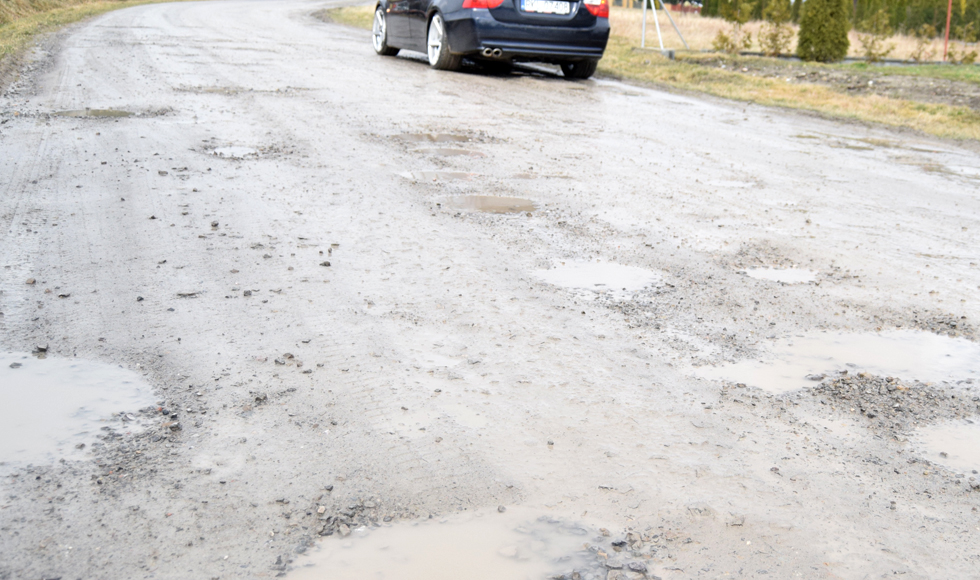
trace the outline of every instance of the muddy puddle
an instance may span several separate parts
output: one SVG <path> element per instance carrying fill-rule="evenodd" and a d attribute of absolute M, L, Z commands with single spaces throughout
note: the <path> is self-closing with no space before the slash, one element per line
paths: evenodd
<path fill-rule="evenodd" d="M 26 354 L 0 353 L 0 464 L 42 463 L 65 457 L 94 442 L 104 426 L 111 425 L 118 429 L 124 424 L 138 430 L 135 412 L 153 404 L 152 390 L 138 374 L 115 366 L 92 362 L 51 357 L 40 359 Z"/>
<path fill-rule="evenodd" d="M 227 146 L 223 147 L 218 147 L 211 150 L 211 154 L 215 156 L 230 159 L 244 159 L 250 157 L 257 157 L 259 153 L 258 149 L 240 146 Z"/>
<path fill-rule="evenodd" d="M 64 117 L 80 117 L 103 118 L 117 118 L 133 116 L 133 113 L 128 111 L 111 109 L 83 109 L 79 110 L 67 110 L 55 112 L 54 115 Z"/>
<path fill-rule="evenodd" d="M 961 338 L 952 338 L 920 331 L 899 330 L 882 333 L 819 333 L 777 341 L 769 350 L 768 356 L 760 360 L 750 360 L 714 367 L 701 367 L 694 369 L 694 374 L 703 378 L 722 380 L 754 386 L 774 393 L 783 393 L 814 385 L 825 375 L 842 371 L 853 373 L 864 372 L 880 376 L 892 376 L 907 380 L 934 381 L 952 381 L 968 379 L 980 379 L 980 346 Z"/>
<path fill-rule="evenodd" d="M 534 212 L 538 208 L 532 201 L 522 198 L 497 196 L 465 195 L 452 198 L 445 202 L 447 206 L 465 210 L 499 214 Z"/>
<path fill-rule="evenodd" d="M 295 561 L 296 568 L 286 576 L 291 580 L 542 580 L 576 572 L 582 577 L 599 579 L 595 556 L 584 547 L 597 533 L 594 528 L 562 520 L 526 508 L 508 508 L 505 513 L 489 510 L 457 515 L 438 521 L 402 522 L 377 528 L 358 528 L 345 538 L 330 537 L 321 541 L 318 549 L 307 558 Z"/>
<path fill-rule="evenodd" d="M 413 152 L 436 156 L 458 156 L 481 157 L 485 157 L 485 154 L 478 151 L 454 148 L 427 148 L 423 149 L 418 149 Z"/>
<path fill-rule="evenodd" d="M 582 290 L 603 294 L 609 294 L 625 297 L 629 293 L 641 290 L 646 287 L 658 283 L 662 277 L 656 272 L 637 267 L 611 263 L 589 262 L 566 262 L 548 270 L 538 270 L 535 274 L 540 280 L 559 287 Z"/>
<path fill-rule="evenodd" d="M 777 268 L 751 268 L 744 271 L 750 278 L 773 281 L 788 284 L 793 284 L 808 283 L 816 280 L 816 272 L 804 269 L 788 268 L 781 269 Z"/>
<path fill-rule="evenodd" d="M 415 143 L 451 143 L 466 142 L 470 140 L 468 136 L 455 134 L 427 133 L 407 133 L 405 134 L 395 135 L 394 138 L 403 141 Z"/>
<path fill-rule="evenodd" d="M 914 448 L 925 458 L 933 462 L 944 466 L 957 473 L 968 474 L 976 474 L 980 469 L 980 423 L 968 420 L 943 423 L 917 429 L 911 440 Z"/>
<path fill-rule="evenodd" d="M 429 182 L 436 181 L 461 180 L 469 180 L 476 174 L 464 172 L 444 171 L 416 171 L 414 172 L 407 172 L 399 174 L 403 177 L 415 181 L 425 181 Z"/>

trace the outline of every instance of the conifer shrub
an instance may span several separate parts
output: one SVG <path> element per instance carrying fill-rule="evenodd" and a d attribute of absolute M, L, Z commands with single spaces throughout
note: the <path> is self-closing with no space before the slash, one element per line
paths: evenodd
<path fill-rule="evenodd" d="M 847 0 L 807 0 L 801 16 L 797 47 L 797 54 L 803 61 L 836 62 L 841 60 L 846 56 L 849 46 L 848 31 L 849 27 L 848 8 Z"/>

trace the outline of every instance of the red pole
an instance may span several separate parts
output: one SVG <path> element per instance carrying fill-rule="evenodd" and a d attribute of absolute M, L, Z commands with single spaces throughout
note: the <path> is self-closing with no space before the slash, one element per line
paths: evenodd
<path fill-rule="evenodd" d="M 943 61 L 946 61 L 947 57 L 948 46 L 949 40 L 949 31 L 951 23 L 952 0 L 949 0 L 946 25 L 945 32 L 944 51 L 943 56 Z"/>

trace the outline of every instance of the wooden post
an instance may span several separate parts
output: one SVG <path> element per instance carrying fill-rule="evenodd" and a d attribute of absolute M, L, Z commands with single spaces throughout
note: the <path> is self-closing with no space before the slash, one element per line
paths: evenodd
<path fill-rule="evenodd" d="M 947 57 L 949 38 L 949 31 L 951 23 L 952 0 L 949 0 L 948 6 L 947 17 L 945 32 L 944 50 L 943 57 L 944 63 L 947 59 Z"/>

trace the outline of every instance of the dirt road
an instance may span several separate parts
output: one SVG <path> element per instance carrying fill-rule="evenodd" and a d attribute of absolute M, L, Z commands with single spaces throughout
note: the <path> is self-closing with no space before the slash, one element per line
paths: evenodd
<path fill-rule="evenodd" d="M 44 344 L 49 359 L 73 358 L 122 366 L 145 377 L 156 405 L 125 410 L 145 431 L 110 422 L 99 442 L 61 462 L 5 465 L 0 501 L 0 578 L 257 578 L 286 573 L 323 534 L 329 542 L 355 528 L 484 508 L 517 506 L 604 523 L 615 537 L 633 529 L 630 549 L 653 577 L 980 578 L 980 498 L 970 474 L 913 445 L 918 428 L 979 418 L 975 322 L 980 314 L 978 159 L 975 147 L 731 103 L 652 91 L 603 80 L 571 82 L 545 74 L 483 75 L 434 72 L 418 59 L 376 57 L 365 32 L 315 20 L 323 2 L 229 1 L 141 6 L 105 15 L 56 38 L 33 56 L 32 69 L 0 99 L 0 350 L 25 354 Z M 874 336 L 942 336 L 965 349 L 967 368 L 957 376 L 905 376 L 833 367 L 804 388 L 770 392 L 739 378 L 707 380 L 700 371 L 769 357 L 797 337 Z M 534 209 L 502 214 L 473 210 L 464 194 L 530 199 Z M 805 281 L 793 284 L 752 277 L 787 267 Z"/>

